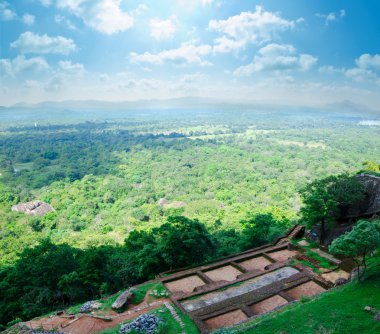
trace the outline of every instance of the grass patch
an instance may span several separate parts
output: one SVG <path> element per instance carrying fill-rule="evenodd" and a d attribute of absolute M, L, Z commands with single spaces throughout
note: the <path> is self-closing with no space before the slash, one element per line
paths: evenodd
<path fill-rule="evenodd" d="M 362 283 L 355 282 L 329 291 L 305 303 L 296 303 L 291 305 L 282 312 L 276 312 L 236 327 L 238 333 L 257 334 L 266 334 L 287 333 L 291 334 L 324 333 L 344 334 L 347 333 L 380 333 L 380 323 L 373 319 L 374 315 L 364 311 L 364 306 L 370 306 L 380 310 L 380 271 L 378 270 Z"/>
<path fill-rule="evenodd" d="M 71 314 L 75 314 L 79 313 L 79 310 L 83 304 L 83 303 L 79 304 L 69 307 L 66 311 L 67 311 L 67 313 Z"/>
<path fill-rule="evenodd" d="M 182 313 L 177 307 L 173 306 L 184 324 L 184 329 L 181 329 L 180 325 L 173 317 L 170 312 L 165 306 L 160 306 L 162 307 L 147 313 L 153 314 L 162 319 L 162 323 L 157 332 L 157 334 L 178 334 L 184 332 L 187 334 L 200 334 L 197 328 L 193 322 L 190 317 Z M 99 334 L 118 334 L 121 324 L 111 329 L 107 329 Z M 131 320 L 124 323 L 132 322 L 134 319 Z"/>
<path fill-rule="evenodd" d="M 100 308 L 102 310 L 110 310 L 112 309 L 112 305 L 116 300 L 125 290 L 123 290 L 116 293 L 116 294 L 109 297 L 108 298 L 99 300 L 100 303 L 102 304 Z"/>
<path fill-rule="evenodd" d="M 182 330 L 179 323 L 174 319 L 170 312 L 167 308 L 164 306 L 153 312 L 156 315 L 162 319 L 163 323 L 158 332 L 160 334 L 177 334 L 183 331 L 187 334 L 200 334 L 197 328 L 191 319 L 191 318 L 184 314 L 177 308 L 173 306 L 177 312 L 184 324 L 185 328 Z"/>
<path fill-rule="evenodd" d="M 149 290 L 154 291 L 155 291 L 155 293 L 151 293 L 150 295 L 155 298 L 161 298 L 167 296 L 167 291 L 166 289 L 161 282 L 152 282 L 140 286 L 134 289 L 134 296 L 132 300 L 132 304 L 136 305 L 141 303 L 144 299 L 146 295 L 146 294 Z"/>
<path fill-rule="evenodd" d="M 316 248 L 320 247 L 319 246 L 318 242 L 317 242 L 304 238 L 300 239 L 292 239 L 291 242 L 292 244 L 297 245 L 297 246 L 306 250 Z M 306 241 L 310 244 L 308 245 L 300 245 L 298 244 L 302 241 Z"/>
<path fill-rule="evenodd" d="M 119 334 L 119 330 L 121 326 L 122 325 L 119 325 L 113 328 L 107 329 L 103 331 L 102 331 L 98 334 Z"/>
<path fill-rule="evenodd" d="M 319 262 L 319 266 L 323 268 L 330 269 L 335 269 L 336 267 L 336 266 L 332 264 L 325 258 L 310 250 L 306 252 L 306 256 L 315 260 Z"/>

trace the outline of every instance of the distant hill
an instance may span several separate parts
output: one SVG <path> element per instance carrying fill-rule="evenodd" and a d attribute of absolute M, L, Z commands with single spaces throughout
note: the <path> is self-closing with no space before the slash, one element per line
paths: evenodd
<path fill-rule="evenodd" d="M 23 103 L 18 103 L 9 107 L 0 107 L 0 109 L 39 109 L 62 110 L 116 110 L 139 109 L 158 109 L 163 108 L 167 109 L 176 108 L 202 108 L 206 107 L 211 108 L 225 108 L 242 107 L 263 110 L 271 110 L 282 111 L 297 110 L 310 111 L 329 112 L 360 115 L 369 114 L 380 116 L 380 110 L 375 110 L 348 100 L 340 101 L 325 105 L 312 107 L 308 106 L 298 106 L 275 104 L 266 102 L 232 101 L 226 101 L 222 99 L 195 97 L 186 97 L 167 99 L 138 100 L 134 101 L 113 101 L 91 100 L 77 100 L 55 101 L 47 101 L 35 104 Z"/>

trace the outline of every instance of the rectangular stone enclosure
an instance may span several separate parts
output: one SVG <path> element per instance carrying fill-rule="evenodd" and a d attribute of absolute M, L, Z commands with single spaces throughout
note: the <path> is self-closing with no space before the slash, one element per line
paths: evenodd
<path fill-rule="evenodd" d="M 327 290 L 325 289 L 313 281 L 309 281 L 309 282 L 304 283 L 286 291 L 287 294 L 298 301 L 301 297 L 302 296 L 313 296 L 325 291 Z"/>
<path fill-rule="evenodd" d="M 170 292 L 175 293 L 181 292 L 185 293 L 189 293 L 193 292 L 195 288 L 201 286 L 205 285 L 205 282 L 197 275 L 191 275 L 180 279 L 165 283 L 165 286 Z"/>
<path fill-rule="evenodd" d="M 282 306 L 288 303 L 288 301 L 282 297 L 278 295 L 274 295 L 274 296 L 268 298 L 261 301 L 250 306 L 251 310 L 257 315 L 269 312 L 273 310 L 278 307 Z"/>
<path fill-rule="evenodd" d="M 210 279 L 216 282 L 217 281 L 227 281 L 231 282 L 236 280 L 238 276 L 242 274 L 243 273 L 231 265 L 227 265 L 227 266 L 220 267 L 215 269 L 204 272 Z"/>
<path fill-rule="evenodd" d="M 278 251 L 268 253 L 268 256 L 276 260 L 281 262 L 286 261 L 291 258 L 298 254 L 296 253 L 298 252 L 286 249 Z"/>
<path fill-rule="evenodd" d="M 239 309 L 234 311 L 228 312 L 205 320 L 205 323 L 209 331 L 212 331 L 220 328 L 223 327 L 231 326 L 244 321 L 248 319 L 247 315 Z"/>
<path fill-rule="evenodd" d="M 248 293 L 254 293 L 255 290 L 268 286 L 274 283 L 291 277 L 299 273 L 297 269 L 290 267 L 284 267 L 274 271 L 252 279 L 246 281 L 238 286 L 234 286 L 230 287 L 225 290 L 216 291 L 202 295 L 194 299 L 190 299 L 182 301 L 181 302 L 182 307 L 188 312 L 193 312 L 212 305 L 224 302 L 232 298 L 239 297 Z"/>
<path fill-rule="evenodd" d="M 258 270 L 265 270 L 265 267 L 273 262 L 270 261 L 266 258 L 262 256 L 260 256 L 258 257 L 253 258 L 237 263 L 244 268 L 249 271 Z"/>

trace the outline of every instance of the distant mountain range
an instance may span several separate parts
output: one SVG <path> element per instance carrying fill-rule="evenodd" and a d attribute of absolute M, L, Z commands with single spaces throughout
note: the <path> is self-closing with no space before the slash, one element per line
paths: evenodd
<path fill-rule="evenodd" d="M 319 106 L 296 106 L 276 104 L 265 102 L 231 101 L 225 101 L 212 98 L 188 97 L 181 97 L 183 98 L 142 100 L 134 101 L 119 101 L 83 100 L 49 101 L 34 104 L 24 103 L 18 103 L 9 107 L 0 106 L 0 112 L 3 110 L 24 110 L 35 109 L 57 111 L 89 111 L 116 110 L 171 109 L 189 109 L 194 108 L 221 109 L 232 109 L 238 107 L 246 109 L 276 111 L 305 111 L 324 112 L 358 116 L 369 115 L 380 116 L 380 110 L 371 109 L 366 106 L 347 100 L 341 101 Z"/>

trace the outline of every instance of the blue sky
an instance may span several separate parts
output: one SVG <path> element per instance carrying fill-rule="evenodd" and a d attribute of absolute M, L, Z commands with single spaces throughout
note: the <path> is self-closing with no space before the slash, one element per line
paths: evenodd
<path fill-rule="evenodd" d="M 1 78 L 0 105 L 9 105 L 19 102 L 38 102 L 48 100 L 87 99 L 114 100 L 130 100 L 189 96 L 218 97 L 226 100 L 252 101 L 288 104 L 321 105 L 343 100 L 350 100 L 378 109 L 380 104 L 380 1 L 328 0 L 249 1 L 197 0 L 146 1 L 140 0 L 42 0 L 0 1 L 0 72 Z"/>

